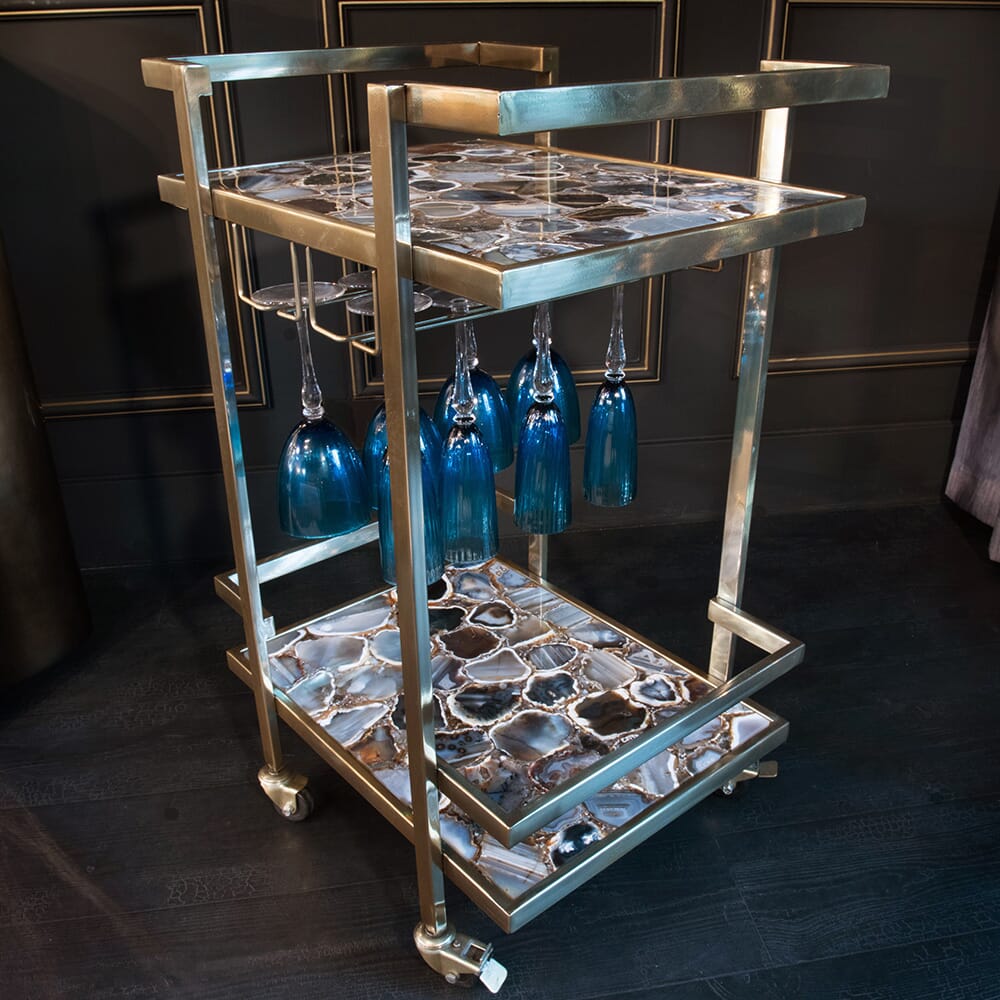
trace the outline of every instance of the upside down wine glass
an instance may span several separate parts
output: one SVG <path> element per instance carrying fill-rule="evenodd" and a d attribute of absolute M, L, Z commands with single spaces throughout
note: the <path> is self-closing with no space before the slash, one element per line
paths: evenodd
<path fill-rule="evenodd" d="M 532 379 L 533 401 L 526 414 L 520 432 L 516 468 L 514 521 L 524 531 L 535 534 L 549 534 L 561 532 L 568 526 L 571 516 L 571 489 L 569 439 L 566 423 L 555 400 L 555 383 L 548 323 L 537 324 L 537 349 Z"/>
<path fill-rule="evenodd" d="M 585 446 L 583 491 L 586 499 L 596 506 L 620 507 L 631 503 L 636 494 L 637 468 L 637 427 L 635 406 L 630 389 L 625 381 L 625 367 L 626 357 L 623 330 L 623 309 L 624 287 L 618 284 L 613 291 L 612 326 L 606 358 L 605 378 L 596 395 L 590 412 Z"/>
<path fill-rule="evenodd" d="M 427 587 L 439 580 L 444 571 L 444 553 L 441 526 L 441 515 L 439 485 L 428 456 L 421 451 L 420 463 L 423 506 L 423 533 L 425 553 L 426 583 Z M 391 496 L 391 482 L 389 457 L 387 451 L 379 473 L 378 488 L 378 513 L 380 554 L 383 579 L 394 586 L 397 582 L 397 576 Z"/>
<path fill-rule="evenodd" d="M 377 409 L 369 423 L 362 451 L 363 462 L 371 490 L 371 509 L 379 510 L 379 480 L 388 445 L 386 407 L 384 401 Z M 442 439 L 434 423 L 421 407 L 419 414 L 419 440 L 422 459 L 426 458 L 430 465 L 434 480 L 438 481 L 440 470 Z"/>
<path fill-rule="evenodd" d="M 474 422 L 490 453 L 493 472 L 499 472 L 511 464 L 514 456 L 511 418 L 505 398 L 495 380 L 479 367 L 478 348 L 472 320 L 458 324 L 465 327 L 466 347 Z M 434 421 L 442 438 L 447 438 L 457 415 L 457 371 L 447 380 L 439 393 L 434 414 Z M 469 312 L 471 305 L 468 299 L 452 298 L 448 304 L 453 316 L 460 316 Z"/>
<path fill-rule="evenodd" d="M 514 437 L 517 441 L 528 410 L 534 401 L 534 373 L 540 329 L 544 327 L 551 345 L 551 305 L 547 302 L 536 306 L 533 324 L 533 348 L 520 359 L 511 374 L 507 387 L 507 403 L 511 418 Z M 571 370 L 565 361 L 555 350 L 550 348 L 554 401 L 563 416 L 569 443 L 573 444 L 579 439 L 581 430 L 579 403 L 575 384 Z"/>
<path fill-rule="evenodd" d="M 303 295 L 296 304 L 297 292 L 293 286 L 277 286 L 253 293 L 265 305 L 297 306 L 296 322 L 302 373 L 301 398 L 303 420 L 293 429 L 284 446 L 279 464 L 278 489 L 279 522 L 283 531 L 294 537 L 312 539 L 331 537 L 358 529 L 370 520 L 368 483 L 360 456 L 346 435 L 326 417 L 310 347 L 307 304 Z M 329 301 L 343 293 L 331 285 L 325 300 Z"/>
<path fill-rule="evenodd" d="M 466 566 L 485 561 L 495 555 L 498 547 L 498 536 L 494 478 L 495 463 L 485 437 L 479 430 L 470 372 L 471 321 L 463 321 L 456 324 L 456 362 L 451 403 L 453 422 L 443 446 L 441 481 L 442 511 L 445 557 L 455 566 Z"/>

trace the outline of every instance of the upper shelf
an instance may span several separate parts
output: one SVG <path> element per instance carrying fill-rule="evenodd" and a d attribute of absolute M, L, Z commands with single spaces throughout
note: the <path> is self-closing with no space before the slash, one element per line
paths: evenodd
<path fill-rule="evenodd" d="M 414 279 L 498 308 L 512 308 L 809 238 L 850 230 L 861 225 L 866 207 L 864 198 L 756 180 L 494 140 L 466 140 L 409 149 Z M 213 213 L 219 218 L 370 265 L 375 266 L 374 210 L 369 153 L 354 154 L 214 171 L 211 175 Z M 182 177 L 160 177 L 163 200 L 186 209 L 188 192 Z"/>

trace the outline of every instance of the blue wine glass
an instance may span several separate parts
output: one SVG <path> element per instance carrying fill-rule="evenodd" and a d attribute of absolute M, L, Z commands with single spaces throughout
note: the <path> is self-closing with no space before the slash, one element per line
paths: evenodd
<path fill-rule="evenodd" d="M 571 487 L 569 437 L 565 420 L 555 400 L 553 367 L 551 355 L 549 325 L 544 321 L 536 325 L 536 357 L 532 377 L 533 400 L 520 431 L 516 468 L 514 521 L 524 531 L 535 534 L 553 534 L 565 530 L 571 520 Z"/>
<path fill-rule="evenodd" d="M 637 479 L 637 430 L 636 411 L 631 391 L 625 381 L 625 367 L 626 357 L 623 330 L 623 309 L 624 287 L 619 285 L 614 288 L 612 327 L 606 358 L 605 378 L 596 395 L 590 412 L 585 446 L 583 492 L 586 499 L 593 505 L 615 507 L 628 505 L 635 499 Z"/>
<path fill-rule="evenodd" d="M 541 303 L 536 308 L 533 326 L 533 348 L 519 360 L 512 372 L 507 384 L 506 397 L 515 439 L 519 436 L 525 417 L 534 400 L 534 372 L 537 355 L 538 331 L 543 324 L 548 331 L 551 343 L 551 312 L 549 303 Z M 562 414 L 570 445 L 580 439 L 581 430 L 580 410 L 576 387 L 571 370 L 563 358 L 554 350 L 550 350 L 553 379 L 554 402 Z"/>
<path fill-rule="evenodd" d="M 383 401 L 375 412 L 369 423 L 362 452 L 364 466 L 371 489 L 370 503 L 373 510 L 379 510 L 379 479 L 384 458 L 388 447 L 386 407 Z M 432 472 L 436 482 L 440 474 L 442 439 L 433 421 L 421 407 L 419 418 L 419 428 L 421 456 L 430 462 Z"/>
<path fill-rule="evenodd" d="M 468 320 L 464 323 L 468 345 L 467 353 L 472 397 L 474 422 L 490 453 L 493 472 L 498 472 L 508 467 L 513 461 L 514 454 L 511 418 L 504 395 L 494 379 L 479 367 L 478 348 L 472 321 Z M 435 405 L 434 421 L 443 439 L 449 435 L 456 416 L 456 376 L 452 375 L 442 386 Z M 462 315 L 469 311 L 471 303 L 465 298 L 453 298 L 447 303 L 453 315 Z"/>
<path fill-rule="evenodd" d="M 293 430 L 284 445 L 278 469 L 278 506 L 280 526 L 285 533 L 297 538 L 312 539 L 332 537 L 358 529 L 370 521 L 369 488 L 361 458 L 347 436 L 325 417 L 322 396 L 311 353 L 307 306 L 304 297 L 296 303 L 297 294 L 292 286 L 286 285 L 256 291 L 253 296 L 263 304 L 278 307 L 295 305 L 302 374 L 301 398 L 303 419 Z M 326 301 L 340 296 L 344 292 L 331 290 Z"/>
<path fill-rule="evenodd" d="M 456 322 L 456 363 L 450 407 L 454 413 L 453 422 L 445 440 L 442 455 L 441 494 L 445 558 L 455 566 L 466 566 L 485 561 L 495 555 L 498 547 L 498 536 L 493 462 L 487 441 L 479 429 L 470 375 L 471 321 Z"/>
<path fill-rule="evenodd" d="M 444 554 L 438 481 L 430 462 L 422 452 L 420 460 L 423 504 L 423 530 L 426 566 L 426 583 L 428 587 L 440 579 L 444 571 Z M 390 462 L 386 451 L 379 474 L 378 485 L 379 502 L 378 513 L 380 554 L 383 580 L 393 585 L 397 584 L 391 492 Z"/>

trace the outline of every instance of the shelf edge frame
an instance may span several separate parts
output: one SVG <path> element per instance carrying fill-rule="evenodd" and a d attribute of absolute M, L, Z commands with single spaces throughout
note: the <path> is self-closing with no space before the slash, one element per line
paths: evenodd
<path fill-rule="evenodd" d="M 742 772 L 747 765 L 756 762 L 787 740 L 789 728 L 788 722 L 754 707 L 772 720 L 771 725 L 738 750 L 733 756 L 718 762 L 696 776 L 658 805 L 647 810 L 600 842 L 602 849 L 582 855 L 579 860 L 571 861 L 522 895 L 512 899 L 498 890 L 492 892 L 489 886 L 481 886 L 490 896 L 489 902 L 472 896 L 474 901 L 495 920 L 501 914 L 503 930 L 513 933 L 673 821 Z M 457 857 L 448 859 L 458 868 L 465 868 L 466 860 Z"/>
<path fill-rule="evenodd" d="M 814 237 L 836 235 L 862 226 L 867 205 L 865 197 L 827 192 L 829 199 L 790 209 L 779 214 L 707 224 L 693 229 L 640 238 L 609 248 L 592 248 L 542 260 L 499 268 L 459 254 L 415 244 L 412 248 L 413 279 L 449 290 L 496 309 L 513 309 L 553 299 L 552 288 L 558 288 L 558 299 L 587 290 L 640 280 L 714 260 L 721 260 Z M 374 230 L 287 206 L 281 206 L 213 187 L 213 210 L 219 219 L 308 246 L 325 253 L 346 256 L 370 267 L 376 264 Z M 184 181 L 180 177 L 160 176 L 160 196 L 168 203 L 184 208 Z"/>

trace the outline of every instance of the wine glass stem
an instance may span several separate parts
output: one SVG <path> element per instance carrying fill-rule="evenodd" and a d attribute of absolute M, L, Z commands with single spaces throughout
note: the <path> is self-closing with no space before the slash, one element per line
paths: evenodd
<path fill-rule="evenodd" d="M 624 285 L 616 285 L 613 290 L 613 307 L 611 331 L 606 357 L 606 378 L 612 382 L 621 382 L 625 376 L 626 353 L 624 339 L 623 309 Z"/>
<path fill-rule="evenodd" d="M 471 371 L 477 368 L 479 364 L 478 351 L 478 345 L 473 322 L 470 320 L 465 323 L 466 331 L 466 349 L 468 364 L 468 369 Z"/>
<path fill-rule="evenodd" d="M 534 337 L 537 349 L 533 378 L 533 398 L 537 403 L 551 403 L 555 395 L 555 375 L 551 358 L 551 317 L 550 306 L 548 302 L 537 305 L 536 310 L 534 328 Z"/>
<path fill-rule="evenodd" d="M 464 320 L 456 324 L 456 363 L 454 385 L 454 393 L 455 423 L 460 426 L 468 426 L 474 422 L 474 399 L 472 391 L 470 375 L 469 344 L 472 333 L 472 321 Z"/>
<path fill-rule="evenodd" d="M 321 390 L 317 379 L 311 351 L 307 310 L 303 302 L 296 324 L 299 343 L 302 373 L 301 399 L 303 416 L 309 419 L 317 419 L 323 416 L 324 410 Z"/>

